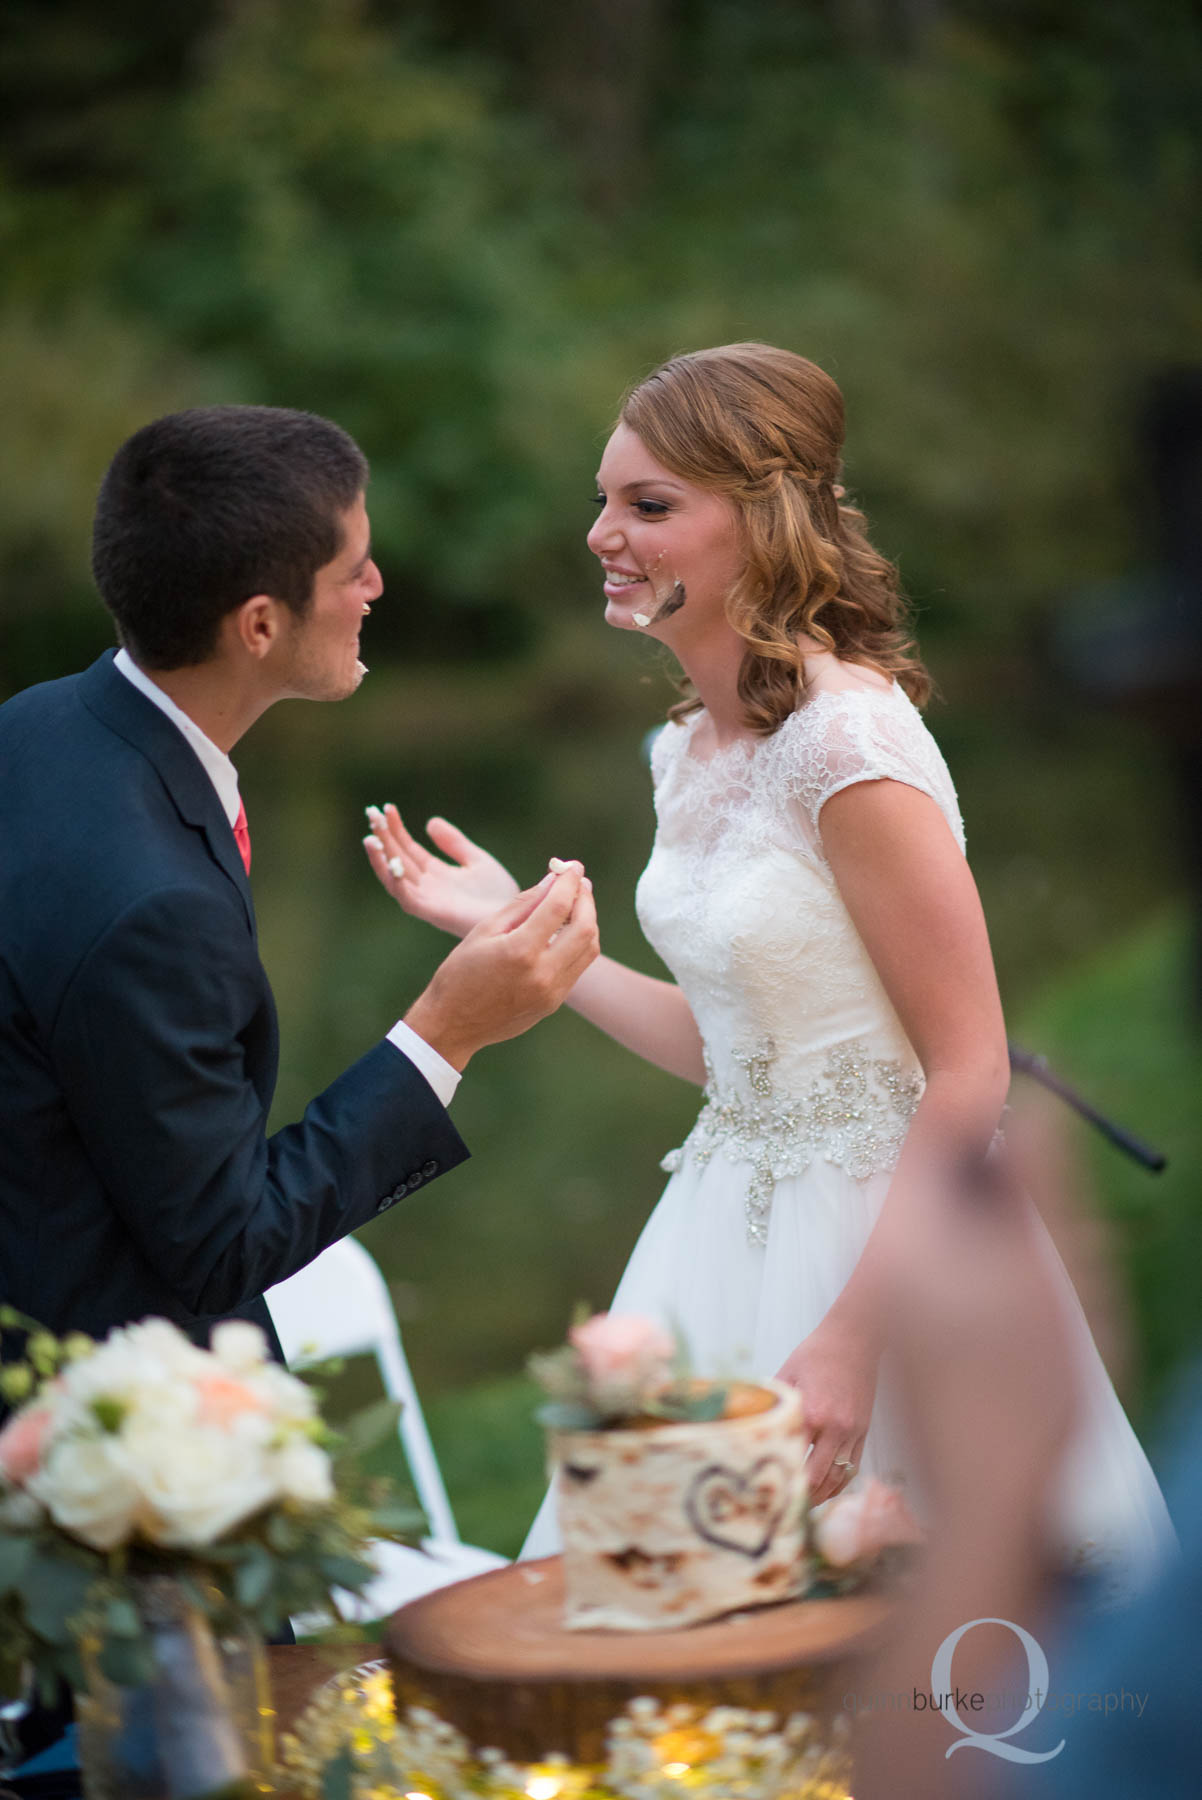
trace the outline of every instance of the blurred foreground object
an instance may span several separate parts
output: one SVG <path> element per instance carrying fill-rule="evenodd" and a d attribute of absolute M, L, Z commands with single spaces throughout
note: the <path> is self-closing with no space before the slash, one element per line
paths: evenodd
<path fill-rule="evenodd" d="M 1072 1759 L 1064 1645 L 1069 1589 L 1053 1559 L 1048 1528 L 1057 1484 L 1071 1461 L 1074 1435 L 1087 1419 L 1092 1399 L 1079 1350 L 1079 1320 L 1039 1220 L 1062 1242 L 1077 1232 L 1062 1140 L 1048 1116 L 1019 1113 L 1005 1153 L 965 1168 L 951 1149 L 901 1231 L 890 1236 L 880 1299 L 929 1502 L 931 1553 L 901 1628 L 884 1652 L 867 1662 L 856 1677 L 857 1800 L 955 1800 L 984 1792 L 1021 1793 L 1032 1764 L 1057 1760 L 1055 1792 L 1062 1795 Z M 1134 1571 L 1134 1582 L 1178 1581 L 1178 1566 L 1166 1541 L 1160 1577 L 1148 1564 Z M 1098 1600 L 1110 1599 L 1104 1579 L 1080 1588 L 1093 1628 Z M 1078 1790 L 1125 1795 L 1138 1789 L 1120 1784 Z M 1146 1702 L 1149 1680 L 1137 1682 Z"/>

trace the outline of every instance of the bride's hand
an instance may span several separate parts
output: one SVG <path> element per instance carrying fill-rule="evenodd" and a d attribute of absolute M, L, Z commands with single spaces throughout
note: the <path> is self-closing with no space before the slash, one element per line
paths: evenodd
<path fill-rule="evenodd" d="M 503 865 L 449 822 L 436 816 L 427 822 L 428 837 L 444 855 L 435 855 L 410 836 L 394 804 L 389 803 L 382 811 L 371 806 L 366 810 L 372 833 L 363 841 L 369 862 L 380 883 L 404 910 L 460 938 L 519 894 L 519 885 Z"/>
<path fill-rule="evenodd" d="M 878 1362 L 876 1350 L 851 1330 L 824 1319 L 783 1363 L 777 1378 L 801 1390 L 805 1432 L 813 1441 L 806 1467 L 810 1502 L 816 1505 L 838 1493 L 858 1468 L 874 1402 Z"/>

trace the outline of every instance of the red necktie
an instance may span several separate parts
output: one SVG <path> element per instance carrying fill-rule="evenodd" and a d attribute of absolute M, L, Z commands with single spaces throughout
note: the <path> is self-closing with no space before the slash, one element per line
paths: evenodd
<path fill-rule="evenodd" d="M 233 832 L 247 875 L 249 875 L 251 864 L 251 847 L 249 830 L 244 803 L 240 800 L 239 812 L 233 827 Z"/>

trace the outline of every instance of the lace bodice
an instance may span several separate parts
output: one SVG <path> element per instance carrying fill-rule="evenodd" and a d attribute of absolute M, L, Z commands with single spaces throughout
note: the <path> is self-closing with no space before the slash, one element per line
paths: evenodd
<path fill-rule="evenodd" d="M 708 1078 L 702 1112 L 686 1144 L 664 1161 L 672 1169 L 689 1153 L 704 1162 L 717 1151 L 748 1166 L 747 1216 L 752 1241 L 763 1242 L 774 1183 L 822 1156 L 860 1180 L 894 1164 L 922 1090 L 921 1068 L 840 896 L 823 850 L 817 821 L 827 799 L 857 781 L 893 778 L 932 796 L 963 849 L 963 835 L 954 788 L 941 754 L 903 689 L 895 685 L 816 693 L 769 738 L 732 745 L 703 762 L 691 752 L 699 712 L 659 733 L 652 756 L 658 829 L 651 858 L 638 886 L 637 905 L 642 928 L 686 995 L 704 1040 Z"/>

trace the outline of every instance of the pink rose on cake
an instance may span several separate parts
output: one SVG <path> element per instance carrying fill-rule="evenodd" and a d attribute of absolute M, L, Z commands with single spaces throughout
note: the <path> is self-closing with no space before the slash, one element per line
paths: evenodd
<path fill-rule="evenodd" d="M 728 1406 L 740 1411 L 743 1384 L 703 1382 L 690 1377 L 686 1358 L 670 1333 L 655 1320 L 637 1315 L 601 1313 L 590 1316 L 581 1310 L 568 1333 L 568 1342 L 554 1351 L 533 1353 L 527 1368 L 548 1397 L 537 1416 L 551 1430 L 616 1429 L 637 1421 L 645 1423 L 694 1422 L 722 1417 Z"/>
<path fill-rule="evenodd" d="M 599 1398 L 611 1394 L 625 1399 L 667 1386 L 672 1378 L 675 1347 L 670 1336 L 654 1321 L 638 1316 L 602 1312 L 572 1327 L 567 1335 L 579 1358 L 588 1382 Z"/>
<path fill-rule="evenodd" d="M 812 1546 L 828 1569 L 842 1576 L 863 1573 L 885 1550 L 920 1545 L 925 1538 L 899 1490 L 877 1480 L 869 1480 L 863 1488 L 843 1492 L 816 1509 L 811 1522 Z"/>

